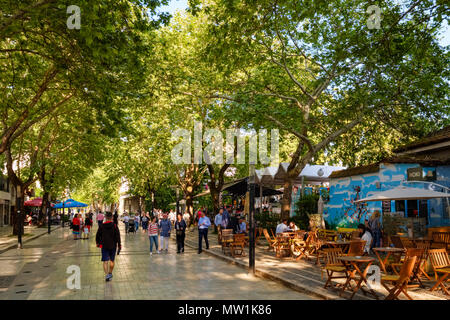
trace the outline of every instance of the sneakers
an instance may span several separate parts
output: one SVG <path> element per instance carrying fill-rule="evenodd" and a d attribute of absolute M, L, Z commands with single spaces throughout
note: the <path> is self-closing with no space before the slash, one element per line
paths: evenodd
<path fill-rule="evenodd" d="M 152 255 L 152 252 L 150 252 L 150 255 Z"/>
<path fill-rule="evenodd" d="M 107 274 L 105 278 L 105 281 L 111 281 L 112 279 L 112 274 L 110 273 L 111 274 Z"/>
<path fill-rule="evenodd" d="M 160 254 L 160 250 L 159 251 L 158 249 L 157 254 Z"/>

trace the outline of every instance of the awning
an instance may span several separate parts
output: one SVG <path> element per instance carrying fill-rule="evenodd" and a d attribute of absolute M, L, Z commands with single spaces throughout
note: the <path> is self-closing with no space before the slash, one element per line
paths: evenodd
<path fill-rule="evenodd" d="M 318 165 L 311 165 L 307 164 L 298 176 L 294 179 L 293 184 L 301 184 L 303 179 L 307 184 L 321 184 L 330 180 L 329 177 L 332 172 L 345 169 L 347 168 L 338 166 Z M 263 169 L 255 170 L 255 176 L 256 183 L 260 183 L 271 185 L 282 185 L 287 174 L 289 163 L 280 163 L 279 167 L 267 167 Z"/>
<path fill-rule="evenodd" d="M 39 207 L 43 206 L 42 205 L 42 198 L 40 197 L 38 197 L 31 200 L 29 200 L 24 202 L 24 206 Z M 51 204 L 49 204 L 53 207 L 55 205 Z"/>
<path fill-rule="evenodd" d="M 66 201 L 55 204 L 54 207 L 55 208 L 59 209 L 64 208 L 69 208 L 82 207 L 86 207 L 89 205 L 70 199 L 66 200 Z"/>
<path fill-rule="evenodd" d="M 450 197 L 450 193 L 446 193 L 429 190 L 425 189 L 415 188 L 401 186 L 392 189 L 380 192 L 377 192 L 372 195 L 362 199 L 355 201 L 356 202 L 382 201 L 395 200 L 412 200 L 442 198 Z"/>
<path fill-rule="evenodd" d="M 237 195 L 241 195 L 239 196 L 245 195 L 248 189 L 248 177 L 240 179 L 228 183 L 224 185 L 221 191 L 226 191 L 232 194 Z M 284 193 L 281 191 L 266 187 L 263 186 L 263 196 L 280 195 Z M 255 193 L 255 197 L 260 197 L 260 191 L 259 184 L 256 184 Z M 209 190 L 206 191 L 194 196 L 197 197 L 203 196 L 211 194 Z"/>

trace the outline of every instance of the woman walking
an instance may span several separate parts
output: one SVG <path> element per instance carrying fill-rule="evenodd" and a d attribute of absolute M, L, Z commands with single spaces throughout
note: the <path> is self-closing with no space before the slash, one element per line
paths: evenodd
<path fill-rule="evenodd" d="M 382 246 L 381 241 L 382 243 L 382 236 L 380 220 L 380 213 L 377 209 L 372 215 L 368 223 L 368 226 L 373 238 L 373 242 L 371 248 L 381 247 Z"/>
<path fill-rule="evenodd" d="M 170 221 L 168 219 L 168 215 L 166 214 L 164 214 L 162 220 L 160 220 L 159 225 L 159 227 L 161 231 L 162 242 L 161 249 L 165 251 L 166 253 L 168 252 L 168 248 L 170 237 L 170 232 L 172 228 Z"/>
<path fill-rule="evenodd" d="M 177 220 L 174 227 L 176 231 L 177 252 L 178 253 L 183 252 L 184 254 L 184 249 L 185 231 L 187 226 L 186 222 L 182 219 L 182 215 L 178 213 L 177 217 Z"/>
<path fill-rule="evenodd" d="M 142 227 L 144 232 L 147 232 L 148 226 L 148 211 L 142 218 Z"/>
<path fill-rule="evenodd" d="M 149 239 L 150 243 L 150 255 L 152 255 L 153 244 L 155 244 L 156 249 L 156 253 L 158 253 L 159 255 L 160 251 L 158 249 L 158 237 L 159 227 L 156 221 L 156 217 L 154 215 L 149 225 L 148 232 Z"/>
<path fill-rule="evenodd" d="M 72 228 L 74 240 L 77 240 L 80 234 L 80 228 L 81 222 L 79 218 L 78 219 L 78 215 L 74 215 L 74 217 L 72 221 Z"/>

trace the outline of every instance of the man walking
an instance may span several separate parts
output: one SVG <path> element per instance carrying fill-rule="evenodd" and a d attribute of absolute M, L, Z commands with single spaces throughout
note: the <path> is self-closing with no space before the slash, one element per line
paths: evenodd
<path fill-rule="evenodd" d="M 187 226 L 185 221 L 182 218 L 182 217 L 181 213 L 177 215 L 177 220 L 175 223 L 174 227 L 176 231 L 177 252 L 178 253 L 184 252 L 184 248 L 185 232 Z"/>
<path fill-rule="evenodd" d="M 125 233 L 128 233 L 129 227 L 129 220 L 130 218 L 126 212 L 124 214 L 123 221 L 125 225 Z"/>
<path fill-rule="evenodd" d="M 135 216 L 135 220 L 134 218 L 136 232 L 138 231 L 140 222 L 140 216 L 136 214 Z"/>
<path fill-rule="evenodd" d="M 168 218 L 167 214 L 164 214 L 162 220 L 160 220 L 159 225 L 159 227 L 161 231 L 162 242 L 161 249 L 165 251 L 166 253 L 168 252 L 168 248 L 170 237 L 170 232 L 172 227 L 171 223 L 168 219 Z"/>
<path fill-rule="evenodd" d="M 215 217 L 214 222 L 215 228 L 215 232 L 218 232 L 219 227 L 222 223 L 223 210 L 222 207 L 219 211 L 219 212 Z"/>
<path fill-rule="evenodd" d="M 207 218 L 203 212 L 200 212 L 200 217 L 198 222 L 199 238 L 198 254 L 202 253 L 202 239 L 204 236 L 206 245 L 206 249 L 209 249 L 208 234 L 208 229 L 211 224 L 210 220 L 208 217 Z"/>
<path fill-rule="evenodd" d="M 117 225 L 113 223 L 113 216 L 111 212 L 106 212 L 106 221 L 100 225 L 96 235 L 96 241 L 97 247 L 101 247 L 103 266 L 105 274 L 105 281 L 109 281 L 112 280 L 112 273 L 114 266 L 115 255 L 117 249 L 117 254 L 120 254 L 121 248 L 121 244 L 120 233 Z"/>

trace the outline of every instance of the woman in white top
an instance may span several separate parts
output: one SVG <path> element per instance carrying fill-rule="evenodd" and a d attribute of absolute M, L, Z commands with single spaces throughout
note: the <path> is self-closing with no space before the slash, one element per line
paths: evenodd
<path fill-rule="evenodd" d="M 360 232 L 360 239 L 366 241 L 364 249 L 364 253 L 367 254 L 371 253 L 370 252 L 372 240 L 372 236 L 369 230 L 363 224 L 357 225 Z"/>

